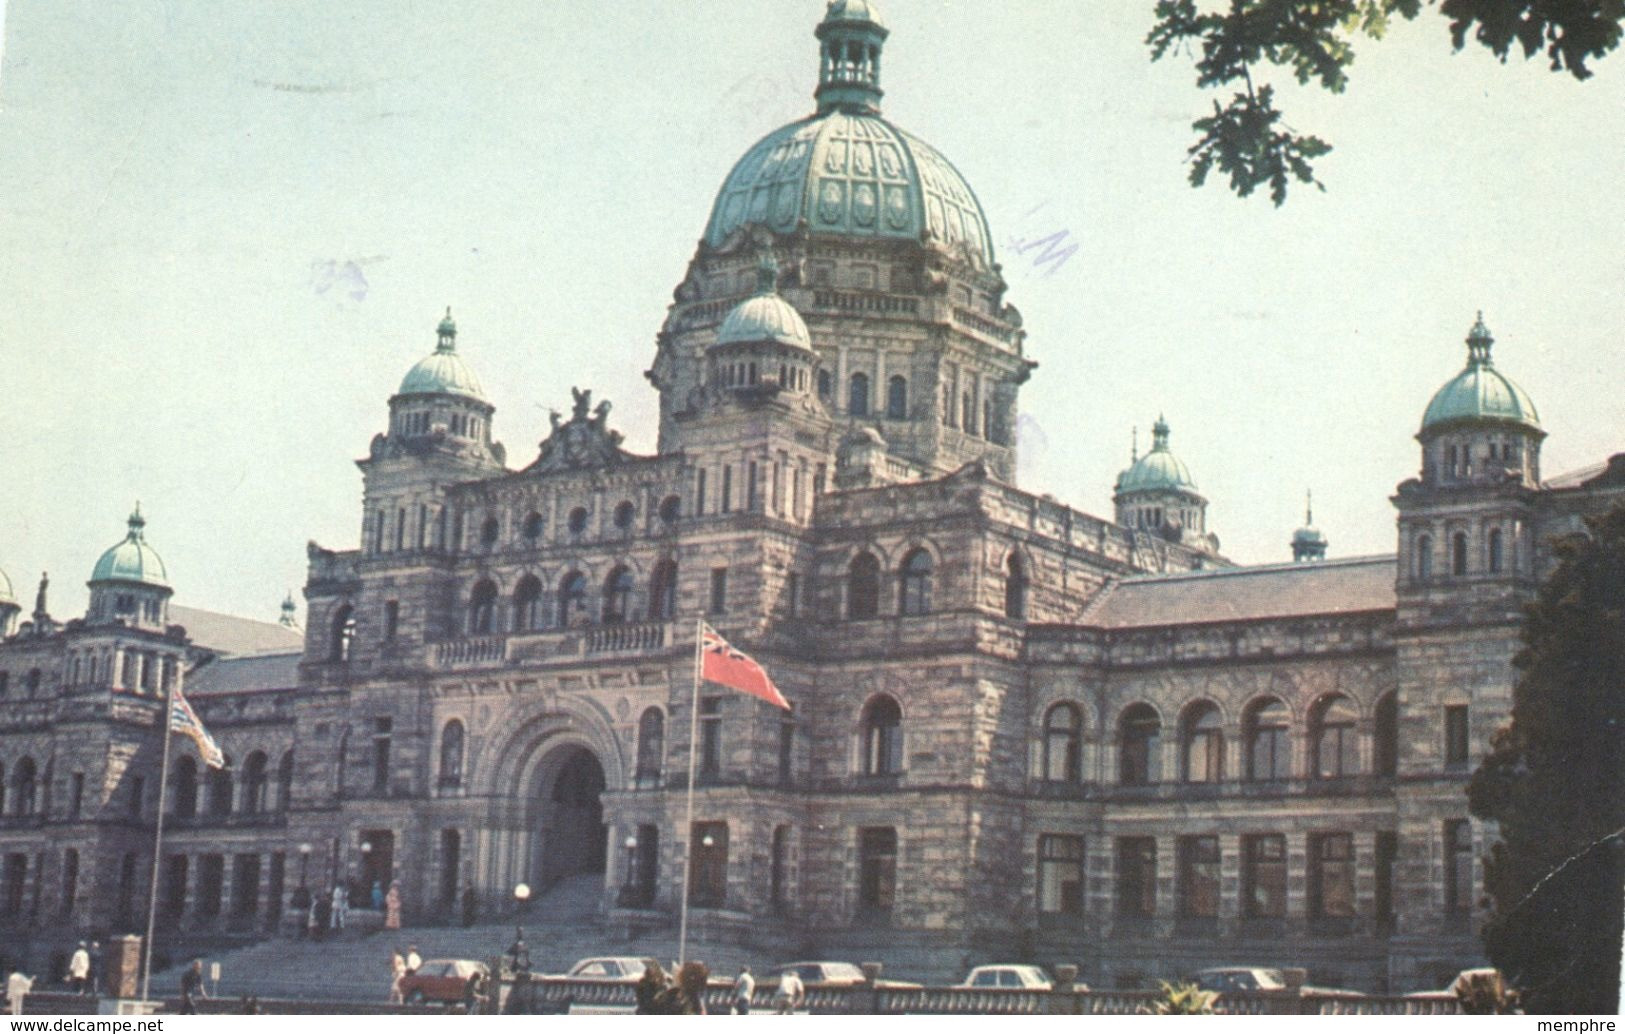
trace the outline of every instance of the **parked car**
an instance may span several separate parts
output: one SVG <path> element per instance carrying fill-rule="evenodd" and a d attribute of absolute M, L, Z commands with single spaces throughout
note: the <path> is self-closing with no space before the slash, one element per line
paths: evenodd
<path fill-rule="evenodd" d="M 486 964 L 472 960 L 430 959 L 425 961 L 416 972 L 401 979 L 401 993 L 406 1002 L 413 1005 L 438 1004 L 461 1003 L 469 977 L 477 973 L 483 976 L 488 974 Z"/>
<path fill-rule="evenodd" d="M 597 981 L 615 983 L 637 983 L 642 977 L 648 963 L 656 961 L 647 957 L 618 956 L 614 957 L 593 957 L 580 960 L 563 975 L 563 979 Z"/>
<path fill-rule="evenodd" d="M 1213 967 L 1196 972 L 1186 979 L 1202 990 L 1215 992 L 1236 991 L 1265 991 L 1284 990 L 1288 987 L 1285 975 L 1280 969 L 1263 967 Z"/>
<path fill-rule="evenodd" d="M 1033 965 L 1013 964 L 994 964 L 974 967 L 961 983 L 960 987 L 1025 989 L 1030 990 L 1051 990 L 1053 986 L 1051 979 L 1042 968 Z M 1079 990 L 1088 990 L 1080 985 Z"/>
<path fill-rule="evenodd" d="M 857 965 L 847 962 L 823 961 L 785 963 L 772 968 L 762 983 L 770 987 L 776 987 L 780 974 L 793 969 L 805 985 L 848 986 L 862 984 L 864 979 L 862 969 Z M 898 981 L 883 978 L 877 981 L 877 986 L 898 989 L 916 989 L 922 986 L 918 983 Z"/>

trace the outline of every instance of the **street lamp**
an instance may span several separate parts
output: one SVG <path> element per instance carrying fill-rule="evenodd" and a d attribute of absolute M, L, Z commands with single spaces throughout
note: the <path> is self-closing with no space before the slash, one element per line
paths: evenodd
<path fill-rule="evenodd" d="M 515 886 L 513 893 L 517 905 L 518 911 L 522 914 L 527 914 L 531 895 L 531 889 L 528 884 L 521 882 Z"/>
<path fill-rule="evenodd" d="M 627 905 L 642 904 L 636 900 L 635 880 L 636 856 L 638 843 L 635 835 L 628 835 L 623 842 L 626 853 L 625 874 L 622 893 L 623 903 Z"/>
<path fill-rule="evenodd" d="M 301 860 L 300 881 L 300 887 L 304 888 L 307 884 L 309 858 L 313 850 L 313 845 L 308 842 L 301 842 L 297 848 Z"/>

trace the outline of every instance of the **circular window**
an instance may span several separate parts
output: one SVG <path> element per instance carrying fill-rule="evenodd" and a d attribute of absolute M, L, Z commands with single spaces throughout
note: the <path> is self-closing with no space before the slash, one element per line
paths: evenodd
<path fill-rule="evenodd" d="M 524 538 L 534 541 L 542 536 L 544 529 L 544 518 L 538 513 L 532 512 L 525 519 L 522 527 Z"/>
<path fill-rule="evenodd" d="M 499 533 L 499 523 L 495 517 L 489 517 L 483 524 L 481 530 L 481 540 L 484 545 L 491 546 L 497 541 Z"/>
<path fill-rule="evenodd" d="M 632 527 L 635 514 L 635 508 L 632 502 L 624 501 L 616 506 L 614 513 L 614 523 L 617 528 L 624 531 Z"/>
<path fill-rule="evenodd" d="M 588 512 L 584 507 L 578 507 L 571 511 L 568 520 L 568 526 L 571 533 L 578 535 L 584 532 L 587 526 Z"/>
<path fill-rule="evenodd" d="M 673 495 L 665 498 L 659 505 L 658 513 L 661 521 L 667 524 L 672 524 L 676 522 L 680 514 L 680 501 L 678 496 Z"/>

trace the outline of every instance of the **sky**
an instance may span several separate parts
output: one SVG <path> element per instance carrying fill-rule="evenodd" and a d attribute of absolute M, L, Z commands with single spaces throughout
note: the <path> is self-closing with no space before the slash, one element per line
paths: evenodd
<path fill-rule="evenodd" d="M 610 399 L 630 449 L 654 451 L 657 397 L 644 379 L 661 322 L 727 172 L 757 138 L 812 110 L 820 0 L 442 4 L 401 0 L 202 4 L 154 0 L 0 0 L 0 565 L 28 610 L 40 571 L 52 572 L 51 609 L 60 619 L 82 613 L 90 569 L 139 501 L 180 603 L 274 620 L 283 596 L 303 585 L 306 541 L 353 549 L 360 534 L 360 458 L 386 421 L 387 400 L 451 306 L 463 352 L 496 404 L 495 431 L 515 468 L 529 462 L 573 385 Z M 1464 338 L 1480 308 L 1497 339 L 1496 364 L 1533 395 L 1546 430 L 1545 473 L 1588 466 L 1623 448 L 1619 378 L 1625 356 L 1624 226 L 1625 56 L 1604 60 L 1586 84 L 1548 71 L 1542 59 L 1501 64 L 1479 47 L 1452 54 L 1445 20 L 1433 11 L 1358 49 L 1349 90 L 1336 96 L 1274 78 L 1290 123 L 1335 145 L 1318 167 L 1326 192 L 1296 187 L 1284 208 L 1185 183 L 1191 120 L 1212 108 L 1185 59 L 1148 60 L 1152 0 L 1008 0 L 997 5 L 883 0 L 891 31 L 882 66 L 886 116 L 941 149 L 979 194 L 1037 369 L 1022 392 L 1021 487 L 1109 517 L 1113 480 L 1160 412 L 1203 494 L 1226 555 L 1246 564 L 1285 561 L 1310 488 L 1334 557 L 1394 550 L 1393 489 L 1420 465 L 1414 436 L 1429 396 L 1464 365 Z M 1030 243 L 1053 236 L 1067 257 L 1043 263 Z"/>

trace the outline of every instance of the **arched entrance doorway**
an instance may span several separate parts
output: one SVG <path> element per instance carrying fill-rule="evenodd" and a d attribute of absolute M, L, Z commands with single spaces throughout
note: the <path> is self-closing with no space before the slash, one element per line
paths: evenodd
<path fill-rule="evenodd" d="M 550 753 L 539 765 L 536 792 L 538 847 L 535 876 L 540 889 L 546 890 L 564 878 L 589 873 L 601 875 L 605 872 L 607 842 L 600 796 L 606 785 L 603 767 L 593 752 L 579 745 L 565 745 Z"/>

